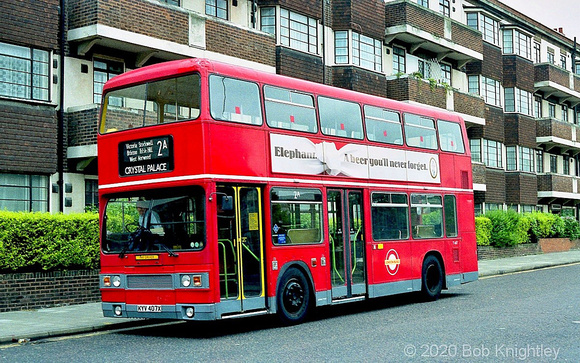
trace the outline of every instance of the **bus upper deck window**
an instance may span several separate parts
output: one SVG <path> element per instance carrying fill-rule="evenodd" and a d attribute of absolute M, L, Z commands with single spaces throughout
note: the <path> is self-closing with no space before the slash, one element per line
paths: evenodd
<path fill-rule="evenodd" d="M 435 150 L 438 149 L 438 145 L 437 140 L 434 120 L 433 119 L 417 115 L 406 113 L 404 114 L 405 130 L 405 137 L 407 145 L 409 146 Z"/>
<path fill-rule="evenodd" d="M 266 118 L 268 125 L 272 127 L 293 130 L 309 132 L 313 133 L 317 131 L 317 123 L 313 96 L 308 94 L 284 89 L 271 86 L 264 86 Z"/>
<path fill-rule="evenodd" d="M 258 85 L 254 83 L 216 75 L 209 76 L 210 92 L 210 107 L 211 115 L 214 119 L 242 123 L 257 125 L 262 125 L 261 103 Z"/>
<path fill-rule="evenodd" d="M 362 139 L 363 135 L 362 118 L 360 106 L 356 103 L 324 97 L 318 97 L 319 110 L 321 127 L 322 132 L 327 135 L 333 135 L 356 139 Z"/>
<path fill-rule="evenodd" d="M 442 120 L 438 120 L 438 131 L 440 144 L 443 151 L 446 151 L 458 153 L 464 153 L 465 149 L 460 125 L 457 123 Z"/>

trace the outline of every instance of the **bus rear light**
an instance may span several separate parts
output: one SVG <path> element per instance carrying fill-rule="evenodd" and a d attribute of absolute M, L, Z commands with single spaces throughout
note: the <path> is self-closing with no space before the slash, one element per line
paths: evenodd
<path fill-rule="evenodd" d="M 186 307 L 185 309 L 185 313 L 188 318 L 192 318 L 194 315 L 194 308 L 192 307 Z"/>
<path fill-rule="evenodd" d="M 201 287 L 202 285 L 202 276 L 200 275 L 193 275 L 193 286 L 197 287 Z"/>
<path fill-rule="evenodd" d="M 113 276 L 111 280 L 112 280 L 112 285 L 115 287 L 120 287 L 121 283 L 121 279 L 120 276 Z"/>
<path fill-rule="evenodd" d="M 103 279 L 103 285 L 106 287 L 110 287 L 111 285 L 111 280 L 110 276 L 104 276 Z"/>

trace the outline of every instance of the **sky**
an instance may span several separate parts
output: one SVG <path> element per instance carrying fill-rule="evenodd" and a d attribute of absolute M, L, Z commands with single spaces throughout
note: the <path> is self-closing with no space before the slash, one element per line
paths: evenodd
<path fill-rule="evenodd" d="M 566 37 L 572 40 L 576 37 L 580 43 L 580 18 L 579 14 L 580 2 L 577 0 L 498 0 L 503 3 L 552 29 L 561 27 Z"/>

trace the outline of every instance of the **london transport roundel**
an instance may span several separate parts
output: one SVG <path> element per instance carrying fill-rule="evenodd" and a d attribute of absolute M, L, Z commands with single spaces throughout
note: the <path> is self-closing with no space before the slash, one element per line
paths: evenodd
<path fill-rule="evenodd" d="M 396 250 L 392 249 L 390 249 L 387 253 L 386 255 L 385 264 L 387 271 L 390 275 L 394 275 L 398 272 L 400 265 L 400 259 L 398 254 Z"/>

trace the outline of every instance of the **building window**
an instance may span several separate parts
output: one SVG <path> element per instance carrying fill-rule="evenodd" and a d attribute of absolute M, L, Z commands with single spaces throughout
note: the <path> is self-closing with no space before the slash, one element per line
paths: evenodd
<path fill-rule="evenodd" d="M 227 0 L 205 0 L 205 11 L 206 15 L 212 16 L 223 19 L 227 20 L 228 9 L 227 6 Z"/>
<path fill-rule="evenodd" d="M 93 102 L 97 104 L 101 104 L 102 93 L 103 87 L 106 82 L 113 77 L 122 73 L 123 73 L 123 63 L 104 60 L 94 60 L 94 100 Z M 119 101 L 122 99 L 116 99 Z"/>
<path fill-rule="evenodd" d="M 541 63 L 541 44 L 537 42 L 534 42 L 534 57 L 535 63 Z"/>
<path fill-rule="evenodd" d="M 0 174 L 0 210 L 5 210 L 19 212 L 48 212 L 48 177 L 43 175 L 4 174 Z"/>
<path fill-rule="evenodd" d="M 563 69 L 566 69 L 567 67 L 567 58 L 566 54 L 562 54 L 561 52 L 560 59 L 560 64 Z"/>
<path fill-rule="evenodd" d="M 98 195 L 98 181 L 94 179 L 85 179 L 85 211 L 98 211 L 99 202 Z"/>
<path fill-rule="evenodd" d="M 566 155 L 564 155 L 563 158 L 563 174 L 565 175 L 569 175 L 570 173 L 570 157 Z"/>
<path fill-rule="evenodd" d="M 382 45 L 381 41 L 377 40 L 355 32 L 352 32 L 352 64 L 367 69 L 380 72 L 382 71 Z M 350 49 L 348 39 L 348 31 L 335 31 L 335 64 L 349 64 L 349 53 Z"/>
<path fill-rule="evenodd" d="M 580 75 L 580 62 L 576 63 L 575 64 L 575 74 L 576 74 Z"/>
<path fill-rule="evenodd" d="M 534 172 L 534 154 L 532 149 L 525 147 L 519 147 L 519 170 L 525 172 Z"/>
<path fill-rule="evenodd" d="M 555 54 L 553 49 L 549 48 L 548 47 L 547 54 L 547 61 L 552 64 L 555 64 Z"/>
<path fill-rule="evenodd" d="M 506 146 L 506 170 L 509 171 L 513 171 L 517 170 L 516 155 L 516 146 Z"/>
<path fill-rule="evenodd" d="M 468 93 L 473 94 L 479 95 L 480 94 L 479 83 L 479 76 L 477 75 L 469 75 L 468 78 Z"/>
<path fill-rule="evenodd" d="M 439 12 L 445 16 L 450 17 L 450 4 L 449 0 L 439 0 Z"/>
<path fill-rule="evenodd" d="M 443 82 L 449 84 L 447 85 L 451 85 L 451 66 L 447 64 L 441 64 L 441 77 Z"/>
<path fill-rule="evenodd" d="M 396 74 L 403 74 L 406 72 L 405 55 L 405 49 L 397 47 L 393 47 L 393 73 Z"/>
<path fill-rule="evenodd" d="M 499 46 L 499 22 L 483 14 L 480 14 L 479 30 L 482 32 L 483 40 L 493 44 Z"/>
<path fill-rule="evenodd" d="M 482 75 L 482 91 L 481 95 L 483 96 L 486 103 L 496 106 L 501 107 L 501 94 L 500 96 L 501 89 L 501 85 L 499 81 L 494 80 L 490 78 L 484 77 Z"/>
<path fill-rule="evenodd" d="M 561 105 L 562 117 L 562 121 L 567 122 L 569 121 L 568 111 L 568 107 L 565 105 Z"/>
<path fill-rule="evenodd" d="M 282 45 L 288 46 L 293 49 L 316 54 L 318 49 L 317 20 L 285 9 L 280 9 L 281 13 L 280 40 Z"/>
<path fill-rule="evenodd" d="M 550 155 L 550 172 L 553 173 L 558 173 L 557 160 L 557 156 L 555 155 Z"/>
<path fill-rule="evenodd" d="M 486 166 L 490 167 L 501 168 L 503 167 L 502 158 L 502 143 L 496 141 L 488 140 L 484 139 L 483 147 L 484 151 L 484 162 Z"/>
<path fill-rule="evenodd" d="M 556 108 L 555 104 L 549 103 L 548 108 L 548 112 L 549 110 L 548 116 L 551 118 L 556 118 Z"/>
<path fill-rule="evenodd" d="M 49 62 L 50 55 L 48 51 L 2 43 L 0 43 L 0 96 L 12 97 L 17 98 L 44 101 L 50 101 Z"/>
<path fill-rule="evenodd" d="M 518 55 L 527 59 L 531 59 L 531 37 L 526 35 L 515 29 L 507 29 L 503 31 L 503 48 L 505 54 L 514 54 Z"/>
<path fill-rule="evenodd" d="M 422 6 L 428 8 L 429 8 L 429 1 L 427 0 L 417 0 L 417 3 Z"/>
<path fill-rule="evenodd" d="M 478 30 L 478 13 L 466 13 L 467 25 L 468 26 L 473 29 Z"/>
<path fill-rule="evenodd" d="M 380 72 L 382 71 L 382 45 L 381 41 L 377 40 L 355 32 L 352 32 L 353 56 L 353 64 L 364 68 Z"/>
<path fill-rule="evenodd" d="M 264 7 L 260 9 L 260 21 L 261 31 L 271 34 L 276 35 L 276 11 L 275 7 Z"/>
<path fill-rule="evenodd" d="M 532 93 L 516 88 L 506 88 L 504 92 L 505 96 L 505 112 L 514 112 L 521 113 L 527 115 L 532 116 Z"/>
<path fill-rule="evenodd" d="M 469 141 L 471 154 L 471 158 L 473 162 L 482 162 L 481 153 L 481 139 L 470 139 Z"/>
<path fill-rule="evenodd" d="M 160 1 L 166 3 L 170 5 L 179 6 L 180 4 L 180 0 L 162 0 Z"/>
<path fill-rule="evenodd" d="M 542 173 L 544 172 L 543 159 L 543 151 L 541 150 L 536 150 L 536 169 L 538 173 Z"/>
<path fill-rule="evenodd" d="M 537 118 L 541 118 L 542 116 L 542 98 L 537 96 L 535 97 L 534 98 L 534 116 Z"/>
<path fill-rule="evenodd" d="M 348 31 L 335 31 L 335 64 L 348 64 L 349 51 L 348 36 Z"/>

